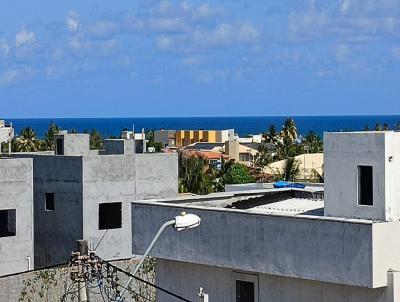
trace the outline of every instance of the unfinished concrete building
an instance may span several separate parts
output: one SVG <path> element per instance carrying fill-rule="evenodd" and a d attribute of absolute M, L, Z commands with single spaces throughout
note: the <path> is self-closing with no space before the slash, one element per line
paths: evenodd
<path fill-rule="evenodd" d="M 132 251 L 139 254 L 144 252 L 158 228 L 165 222 L 184 211 L 198 215 L 202 219 L 200 227 L 181 233 L 176 232 L 172 229 L 166 230 L 154 248 L 152 255 L 157 257 L 156 277 L 158 285 L 195 302 L 200 288 L 209 296 L 209 301 L 264 302 L 335 302 L 339 301 L 356 302 L 392 302 L 400 300 L 400 214 L 400 132 L 361 132 L 357 133 L 326 133 L 324 139 L 325 161 L 325 196 L 316 186 L 303 189 L 266 189 L 251 191 L 214 194 L 204 197 L 178 198 L 132 202 Z M 164 302 L 174 301 L 170 296 L 158 291 L 157 300 Z"/>
<path fill-rule="evenodd" d="M 0 158 L 0 276 L 26 271 L 32 268 L 34 264 L 33 223 L 33 174 L 32 159 L 24 159 Z"/>
<path fill-rule="evenodd" d="M 16 154 L 15 156 L 33 157 L 34 227 L 34 248 L 35 268 L 66 262 L 78 239 L 87 239 L 93 248 L 97 246 L 96 253 L 104 259 L 120 259 L 132 257 L 131 240 L 131 220 L 130 201 L 140 199 L 178 196 L 177 154 L 135 154 L 134 140 L 106 140 L 102 151 L 89 150 L 89 134 L 65 134 L 55 135 L 55 155 L 41 154 Z"/>

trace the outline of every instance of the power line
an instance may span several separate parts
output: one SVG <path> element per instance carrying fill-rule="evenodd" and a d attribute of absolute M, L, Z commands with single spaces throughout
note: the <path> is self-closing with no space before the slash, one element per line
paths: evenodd
<path fill-rule="evenodd" d="M 129 272 L 122 269 L 108 262 L 103 260 L 106 263 L 111 267 L 112 267 L 121 272 L 124 273 L 129 276 L 152 287 L 178 299 L 182 301 L 189 302 L 194 302 L 192 301 L 187 299 L 168 290 L 156 285 L 149 282 L 141 278 L 134 275 Z"/>

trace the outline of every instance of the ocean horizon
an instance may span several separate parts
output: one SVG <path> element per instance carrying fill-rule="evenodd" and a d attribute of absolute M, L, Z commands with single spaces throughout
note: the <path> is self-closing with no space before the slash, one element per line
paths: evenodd
<path fill-rule="evenodd" d="M 24 128 L 30 126 L 36 131 L 37 136 L 42 137 L 52 121 L 64 130 L 68 130 L 75 129 L 82 133 L 85 130 L 97 129 L 103 137 L 114 136 L 118 136 L 124 128 L 130 129 L 135 128 L 135 132 L 140 132 L 143 127 L 147 130 L 170 129 L 176 130 L 181 129 L 233 129 L 241 136 L 263 133 L 273 124 L 279 129 L 287 118 L 294 118 L 300 135 L 306 135 L 309 131 L 313 131 L 321 136 L 326 131 L 358 131 L 362 130 L 367 126 L 372 130 L 378 122 L 382 125 L 386 123 L 391 129 L 395 129 L 396 123 L 400 122 L 400 115 L 357 115 L 353 116 L 348 115 L 344 116 L 239 116 L 207 117 L 129 117 L 107 118 L 15 118 L 5 119 L 7 123 L 12 122 L 17 134 Z"/>

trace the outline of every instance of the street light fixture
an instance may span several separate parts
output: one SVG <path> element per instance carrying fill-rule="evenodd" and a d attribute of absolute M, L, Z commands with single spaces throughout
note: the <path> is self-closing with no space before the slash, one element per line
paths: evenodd
<path fill-rule="evenodd" d="M 187 214 L 186 212 L 182 212 L 181 215 L 177 216 L 172 220 L 165 222 L 160 228 L 138 264 L 131 275 L 135 276 L 138 271 L 143 264 L 146 258 L 150 252 L 163 231 L 169 226 L 173 226 L 175 230 L 179 232 L 182 231 L 194 228 L 199 226 L 201 222 L 201 218 L 194 214 Z M 133 277 L 130 277 L 125 286 L 119 297 L 118 301 L 122 301 L 122 298 L 133 280 Z"/>

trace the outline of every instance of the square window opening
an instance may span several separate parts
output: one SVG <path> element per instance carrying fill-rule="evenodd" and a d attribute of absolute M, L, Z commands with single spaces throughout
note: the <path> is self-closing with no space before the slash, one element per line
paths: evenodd
<path fill-rule="evenodd" d="M 255 302 L 255 284 L 252 282 L 237 280 L 236 281 L 236 302 Z"/>
<path fill-rule="evenodd" d="M 14 209 L 10 209 L 8 210 L 0 210 L 0 237 L 5 237 L 16 236 L 16 210 Z"/>
<path fill-rule="evenodd" d="M 371 166 L 358 166 L 358 204 L 361 205 L 369 206 L 373 206 L 373 167 Z"/>
<path fill-rule="evenodd" d="M 45 211 L 53 211 L 55 210 L 54 197 L 54 193 L 45 193 Z"/>
<path fill-rule="evenodd" d="M 122 227 L 122 203 L 120 202 L 115 202 L 113 203 L 105 203 L 99 204 L 99 230 L 113 229 L 117 229 Z"/>

